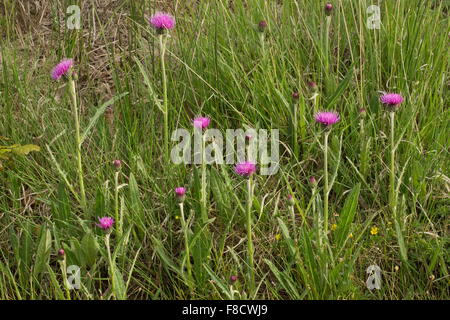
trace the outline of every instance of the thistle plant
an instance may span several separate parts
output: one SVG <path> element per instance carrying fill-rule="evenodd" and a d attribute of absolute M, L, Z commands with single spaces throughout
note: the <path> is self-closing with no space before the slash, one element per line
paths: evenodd
<path fill-rule="evenodd" d="M 253 295 L 255 288 L 254 261 L 254 248 L 252 238 L 252 212 L 253 190 L 253 183 L 252 176 L 256 171 L 256 165 L 251 162 L 240 162 L 235 167 L 235 173 L 243 177 L 247 178 L 247 196 L 246 217 L 247 239 L 247 253 L 248 261 L 249 291 L 249 295 Z"/>
<path fill-rule="evenodd" d="M 179 206 L 180 210 L 182 230 L 184 238 L 185 252 L 186 262 L 186 266 L 188 277 L 187 281 L 190 289 L 191 295 L 193 292 L 193 287 L 192 268 L 190 258 L 189 238 L 188 229 L 188 225 L 185 217 L 184 210 L 184 202 L 186 189 L 183 187 L 178 187 L 174 189 Z"/>
<path fill-rule="evenodd" d="M 112 257 L 111 253 L 110 238 L 112 228 L 115 222 L 113 218 L 105 216 L 106 217 L 99 218 L 99 222 L 95 225 L 100 228 L 104 231 L 105 235 L 105 245 L 108 257 L 109 269 L 112 291 L 114 293 L 116 292 L 115 269 L 115 262 Z"/>
<path fill-rule="evenodd" d="M 394 217 L 396 216 L 397 198 L 395 191 L 395 134 L 395 112 L 399 105 L 404 101 L 403 97 L 399 94 L 392 93 L 381 96 L 380 100 L 387 108 L 389 112 L 390 120 L 390 169 L 389 192 L 389 206 L 392 213 Z"/>
<path fill-rule="evenodd" d="M 72 73 L 73 59 L 63 59 L 60 63 L 56 65 L 52 71 L 51 76 L 53 80 L 58 80 L 65 76 L 67 77 L 69 86 L 68 87 L 71 100 L 72 113 L 73 113 L 75 128 L 76 151 L 77 157 L 77 171 L 79 180 L 79 184 L 81 197 L 80 202 L 83 209 L 86 213 L 86 197 L 84 183 L 84 179 L 82 163 L 81 144 L 80 125 L 77 101 L 76 87 L 74 78 Z"/>
<path fill-rule="evenodd" d="M 324 131 L 324 206 L 323 210 L 324 216 L 324 232 L 327 236 L 328 230 L 329 210 L 328 205 L 329 191 L 330 193 L 329 186 L 328 163 L 328 138 L 331 131 L 331 126 L 336 123 L 340 120 L 339 115 L 335 112 L 318 112 L 315 117 L 316 122 L 322 124 L 325 130 Z"/>
<path fill-rule="evenodd" d="M 164 124 L 164 157 L 166 164 L 169 160 L 169 120 L 170 122 L 169 113 L 169 106 L 167 90 L 167 79 L 165 61 L 165 57 L 167 40 L 168 36 L 166 31 L 173 29 L 175 26 L 175 20 L 170 14 L 158 12 L 151 17 L 149 21 L 151 25 L 156 31 L 158 35 L 159 40 L 160 52 L 160 61 L 162 77 L 163 95 L 163 102 Z"/>

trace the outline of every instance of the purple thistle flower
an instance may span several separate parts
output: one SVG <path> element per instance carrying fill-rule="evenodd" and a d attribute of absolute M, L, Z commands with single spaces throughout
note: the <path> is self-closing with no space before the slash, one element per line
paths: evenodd
<path fill-rule="evenodd" d="M 317 182 L 314 176 L 312 176 L 309 178 L 309 182 L 314 185 L 314 184 L 318 183 Z"/>
<path fill-rule="evenodd" d="M 113 164 L 116 169 L 120 169 L 122 163 L 120 162 L 122 161 L 117 159 L 113 161 Z"/>
<path fill-rule="evenodd" d="M 63 76 L 67 74 L 69 70 L 73 65 L 73 60 L 71 59 L 64 59 L 54 67 L 51 73 L 51 76 L 53 80 L 58 80 Z"/>
<path fill-rule="evenodd" d="M 235 167 L 234 171 L 239 175 L 240 175 L 244 177 L 248 177 L 252 175 L 252 174 L 256 172 L 256 166 L 254 163 L 250 162 L 241 162 L 243 163 L 238 163 Z"/>
<path fill-rule="evenodd" d="M 260 32 L 264 32 L 264 30 L 265 30 L 267 26 L 267 22 L 263 20 L 258 23 L 258 28 Z"/>
<path fill-rule="evenodd" d="M 99 222 L 96 226 L 104 230 L 108 230 L 113 227 L 114 222 L 115 222 L 113 218 L 109 217 L 101 217 L 103 218 L 99 218 Z"/>
<path fill-rule="evenodd" d="M 179 187 L 175 188 L 175 194 L 178 196 L 184 196 L 186 191 L 187 190 L 183 187 Z"/>
<path fill-rule="evenodd" d="M 180 203 L 184 202 L 186 190 L 184 187 L 178 187 L 174 189 L 176 190 L 175 191 L 176 197 L 179 203 Z"/>
<path fill-rule="evenodd" d="M 338 113 L 334 112 L 327 112 L 323 111 L 325 112 L 319 112 L 315 115 L 315 119 L 317 123 L 318 122 L 328 127 L 340 121 L 340 118 Z"/>
<path fill-rule="evenodd" d="M 174 28 L 175 26 L 175 19 L 169 14 L 161 12 L 156 12 L 149 20 L 149 22 L 152 26 L 153 27 L 159 31 L 169 30 Z"/>
<path fill-rule="evenodd" d="M 392 93 L 388 93 L 383 95 L 380 97 L 381 104 L 382 103 L 389 107 L 393 109 L 395 108 L 404 101 L 404 99 L 400 94 Z"/>
<path fill-rule="evenodd" d="M 333 9 L 333 7 L 331 3 L 327 3 L 325 6 L 325 12 L 327 16 L 331 15 L 331 13 Z"/>
<path fill-rule="evenodd" d="M 238 277 L 236 275 L 232 275 L 231 277 L 230 275 L 230 281 L 233 282 L 237 281 Z"/>
<path fill-rule="evenodd" d="M 199 129 L 204 129 L 208 127 L 210 123 L 210 119 L 206 117 L 199 117 L 194 119 L 194 127 L 195 127 Z"/>

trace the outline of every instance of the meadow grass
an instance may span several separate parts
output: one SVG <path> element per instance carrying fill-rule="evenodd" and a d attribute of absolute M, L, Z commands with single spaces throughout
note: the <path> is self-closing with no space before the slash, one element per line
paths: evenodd
<path fill-rule="evenodd" d="M 405 0 L 394 1 L 332 0 L 333 10 L 328 19 L 324 11 L 325 1 L 309 0 L 293 1 L 132 1 L 4 0 L 0 5 L 0 145 L 40 145 L 40 151 L 0 160 L 0 299 L 449 299 L 449 289 L 449 135 L 449 1 Z M 211 118 L 210 128 L 280 129 L 280 170 L 274 175 L 253 175 L 251 182 L 236 175 L 232 165 L 176 165 L 167 160 L 167 133 L 177 128 L 192 130 L 192 120 L 199 115 Z M 50 71 L 62 58 L 73 58 L 81 134 L 77 134 L 67 81 L 52 81 Z M 164 63 L 161 59 L 159 37 L 146 19 L 157 10 L 173 14 L 177 24 L 164 41 Z M 335 110 L 341 115 L 324 142 L 324 129 L 313 120 L 317 110 Z M 381 92 L 398 92 L 405 98 L 393 117 L 380 102 Z M 70 291 L 63 283 L 68 265 L 81 266 L 81 288 Z M 66 29 L 66 7 L 77 3 L 82 9 L 80 30 Z M 373 264 L 381 269 L 381 289 L 368 290 L 366 269 Z M 368 29 L 366 8 L 374 4 L 381 8 L 381 28 Z M 104 215 L 116 218 L 113 232 L 107 234 L 95 225 Z M 186 187 L 186 199 L 179 206 L 173 188 Z M 258 27 L 259 21 L 268 22 L 262 33 Z M 115 159 L 121 160 L 120 170 L 112 164 Z M 328 154 L 324 173 L 324 149 Z M 307 84 L 314 80 L 317 91 Z"/>

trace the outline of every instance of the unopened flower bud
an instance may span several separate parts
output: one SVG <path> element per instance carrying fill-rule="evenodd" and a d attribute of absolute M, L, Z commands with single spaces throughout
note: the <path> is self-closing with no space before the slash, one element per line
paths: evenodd
<path fill-rule="evenodd" d="M 113 163 L 114 166 L 118 171 L 121 167 L 121 160 L 114 160 Z"/>
<path fill-rule="evenodd" d="M 287 201 L 289 206 L 294 206 L 295 202 L 295 201 L 292 195 L 290 193 L 287 197 Z"/>
<path fill-rule="evenodd" d="M 259 22 L 258 25 L 258 29 L 260 32 L 264 32 L 267 27 L 267 22 L 263 20 Z"/>
<path fill-rule="evenodd" d="M 327 3 L 325 6 L 325 14 L 328 16 L 330 16 L 332 12 L 333 8 L 332 4 L 331 3 Z"/>

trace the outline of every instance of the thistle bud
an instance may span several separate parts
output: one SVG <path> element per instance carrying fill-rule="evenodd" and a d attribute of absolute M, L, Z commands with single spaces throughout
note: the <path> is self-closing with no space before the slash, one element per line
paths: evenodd
<path fill-rule="evenodd" d="M 325 6 L 325 14 L 328 16 L 330 16 L 332 12 L 333 8 L 332 4 L 331 3 L 327 3 Z"/>
<path fill-rule="evenodd" d="M 259 22 L 258 25 L 258 29 L 260 32 L 264 32 L 267 27 L 267 22 L 263 20 Z"/>
<path fill-rule="evenodd" d="M 121 160 L 114 160 L 113 163 L 114 166 L 118 171 L 121 167 Z"/>
<path fill-rule="evenodd" d="M 183 187 L 177 187 L 176 189 L 175 187 L 175 192 L 177 200 L 179 203 L 183 203 L 185 199 L 185 195 L 186 189 Z"/>
<path fill-rule="evenodd" d="M 287 197 L 287 201 L 289 206 L 294 206 L 295 202 L 295 201 L 292 195 L 290 193 Z"/>

